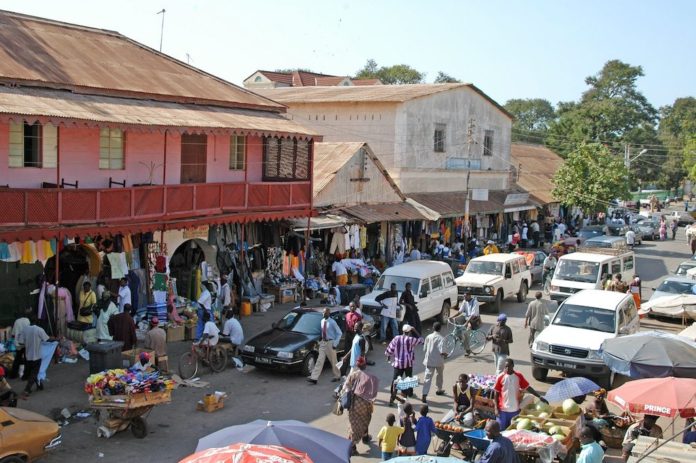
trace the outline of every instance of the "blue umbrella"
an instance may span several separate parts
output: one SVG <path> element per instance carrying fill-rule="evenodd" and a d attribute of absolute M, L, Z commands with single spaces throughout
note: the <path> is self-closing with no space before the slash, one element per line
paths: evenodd
<path fill-rule="evenodd" d="M 546 400 L 550 402 L 563 402 L 564 400 L 588 394 L 600 389 L 600 386 L 588 379 L 583 377 L 572 377 L 560 381 L 551 386 L 545 395 Z"/>
<path fill-rule="evenodd" d="M 272 421 L 256 420 L 246 424 L 227 427 L 199 439 L 196 452 L 212 448 L 219 448 L 238 443 L 242 443 L 266 445 L 276 445 L 294 449 L 306 453 L 314 462 L 323 463 L 349 463 L 351 453 L 351 441 L 347 439 L 311 426 L 303 422 L 295 420 Z"/>
<path fill-rule="evenodd" d="M 466 463 L 466 461 L 457 458 L 449 457 L 440 457 L 425 455 L 421 455 L 417 456 L 404 456 L 391 459 L 384 463 Z"/>

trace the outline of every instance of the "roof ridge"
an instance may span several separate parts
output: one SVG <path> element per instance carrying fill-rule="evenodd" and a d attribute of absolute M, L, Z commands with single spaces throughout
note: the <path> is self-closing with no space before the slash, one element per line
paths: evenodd
<path fill-rule="evenodd" d="M 120 37 L 127 37 L 117 31 L 89 26 L 46 18 L 12 11 L 8 10 L 0 9 L 0 15 L 3 15 L 43 23 L 55 25 L 63 27 L 68 27 L 73 29 L 77 29 L 89 32 L 103 33 Z"/>

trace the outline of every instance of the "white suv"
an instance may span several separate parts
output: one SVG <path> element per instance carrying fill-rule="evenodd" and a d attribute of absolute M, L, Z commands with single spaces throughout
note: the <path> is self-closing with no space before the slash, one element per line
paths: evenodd
<path fill-rule="evenodd" d="M 478 257 L 470 261 L 463 275 L 455 279 L 458 289 L 459 299 L 463 298 L 464 293 L 468 292 L 477 298 L 481 302 L 491 302 L 496 313 L 500 311 L 503 299 L 513 296 L 517 297 L 518 302 L 525 302 L 532 279 L 531 274 L 524 256 L 515 253 L 505 254 L 498 253 Z"/>
<path fill-rule="evenodd" d="M 536 338 L 531 349 L 532 374 L 535 379 L 544 382 L 550 369 L 588 377 L 596 377 L 601 387 L 611 388 L 615 376 L 602 360 L 598 351 L 604 340 L 624 335 L 636 333 L 640 327 L 638 314 L 632 295 L 623 293 L 591 289 L 586 289 L 572 295 L 563 302 L 552 316 L 550 324 Z"/>

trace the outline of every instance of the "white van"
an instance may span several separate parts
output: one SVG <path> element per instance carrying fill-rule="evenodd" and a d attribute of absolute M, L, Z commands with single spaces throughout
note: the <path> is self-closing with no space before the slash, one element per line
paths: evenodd
<path fill-rule="evenodd" d="M 445 324 L 450 314 L 450 309 L 457 301 L 457 289 L 451 267 L 446 263 L 437 261 L 417 260 L 390 267 L 383 272 L 372 292 L 360 298 L 362 311 L 374 317 L 377 327 L 381 319 L 381 304 L 375 301 L 376 296 L 390 289 L 391 284 L 395 283 L 400 297 L 407 283 L 411 283 L 411 290 L 417 303 L 418 313 L 421 321 L 436 317 Z M 404 310 L 400 310 L 399 321 L 403 320 Z"/>
<path fill-rule="evenodd" d="M 622 280 L 628 284 L 636 272 L 634 252 L 625 248 L 592 248 L 561 256 L 554 271 L 550 289 L 551 300 L 561 301 L 574 294 L 584 289 L 602 289 L 602 283 L 606 275 L 612 276 L 618 273 L 622 274 Z"/>

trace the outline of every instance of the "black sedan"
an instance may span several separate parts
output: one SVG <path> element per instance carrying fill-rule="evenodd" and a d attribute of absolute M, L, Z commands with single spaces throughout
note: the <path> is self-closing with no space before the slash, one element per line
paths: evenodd
<path fill-rule="evenodd" d="M 273 323 L 272 328 L 253 337 L 242 347 L 241 354 L 243 361 L 247 364 L 278 370 L 298 372 L 306 376 L 310 375 L 318 356 L 319 342 L 321 334 L 320 324 L 324 307 L 302 307 L 291 310 L 280 321 Z M 330 308 L 332 316 L 345 336 L 345 316 L 349 311 L 344 307 Z M 368 315 L 363 315 L 364 331 L 368 336 L 373 336 L 374 319 Z M 340 359 L 343 354 L 344 340 L 342 338 L 337 348 L 337 355 Z"/>

